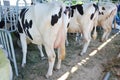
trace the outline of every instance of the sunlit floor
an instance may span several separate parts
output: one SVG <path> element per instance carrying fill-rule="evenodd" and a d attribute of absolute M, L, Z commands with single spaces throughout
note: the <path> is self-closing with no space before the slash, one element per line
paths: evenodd
<path fill-rule="evenodd" d="M 89 59 L 90 61 L 90 58 L 97 54 L 97 52 L 101 50 L 103 48 L 111 41 L 113 40 L 111 39 L 114 39 L 120 32 L 120 31 L 118 32 L 110 38 L 105 42 L 99 46 L 96 50 L 94 50 L 85 58 L 79 62 L 74 66 L 70 69 L 72 70 L 70 70 L 65 73 L 60 77 L 56 80 L 65 80 L 70 76 L 68 75 L 72 74 L 78 70 L 79 67 L 80 69 L 80 65 L 81 66 L 87 62 Z"/>

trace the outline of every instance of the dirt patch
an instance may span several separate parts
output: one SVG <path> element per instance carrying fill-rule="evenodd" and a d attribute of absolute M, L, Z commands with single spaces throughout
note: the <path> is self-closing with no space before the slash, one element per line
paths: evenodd
<path fill-rule="evenodd" d="M 110 72 L 111 76 L 110 77 L 111 80 L 120 80 L 120 58 L 114 58 L 110 60 L 107 60 L 109 61 L 105 64 L 104 65 L 105 69 L 104 72 Z"/>
<path fill-rule="evenodd" d="M 27 63 L 25 67 L 26 68 L 21 68 L 22 52 L 20 48 L 16 48 L 15 50 L 16 54 L 18 68 L 19 72 L 19 76 L 18 77 L 14 76 L 14 80 L 65 80 L 60 78 L 65 74 L 67 76 L 66 80 L 102 80 L 104 74 L 103 69 L 104 71 L 104 64 L 106 63 L 113 58 L 114 58 L 118 55 L 120 47 L 120 35 L 118 35 L 102 49 L 99 51 L 93 56 L 89 56 L 89 55 L 93 50 L 97 49 L 98 46 L 102 44 L 102 42 L 99 42 L 99 39 L 95 40 L 92 40 L 87 51 L 87 54 L 86 54 L 82 56 L 78 56 L 78 55 L 81 51 L 82 50 L 82 46 L 80 45 L 76 45 L 75 43 L 75 39 L 73 35 L 68 37 L 70 38 L 69 39 L 70 45 L 66 47 L 66 53 L 67 51 L 66 57 L 64 61 L 62 61 L 61 69 L 58 71 L 53 71 L 53 75 L 48 79 L 45 79 L 44 75 L 47 73 L 48 66 L 48 62 L 49 61 L 45 60 L 42 61 L 39 54 L 39 51 L 36 46 L 32 44 L 28 46 Z M 111 35 L 113 35 L 112 33 Z M 15 47 L 17 47 L 16 45 Z"/>

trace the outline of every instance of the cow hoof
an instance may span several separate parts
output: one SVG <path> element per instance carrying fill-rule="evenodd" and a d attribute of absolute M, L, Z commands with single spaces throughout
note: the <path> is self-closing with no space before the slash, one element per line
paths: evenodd
<path fill-rule="evenodd" d="M 79 53 L 79 56 L 82 56 L 86 53 Z"/>
<path fill-rule="evenodd" d="M 41 57 L 41 60 L 45 60 L 47 58 L 45 57 Z"/>
<path fill-rule="evenodd" d="M 20 65 L 22 66 L 23 69 L 25 66 L 25 64 Z"/>
<path fill-rule="evenodd" d="M 23 63 L 22 65 L 23 69 L 25 66 Z"/>
<path fill-rule="evenodd" d="M 81 56 L 80 52 L 78 55 Z"/>
<path fill-rule="evenodd" d="M 48 79 L 50 77 L 46 75 L 45 74 L 45 78 Z"/>
<path fill-rule="evenodd" d="M 55 68 L 52 69 L 55 71 L 59 71 L 59 69 Z"/>
<path fill-rule="evenodd" d="M 99 41 L 100 42 L 102 42 L 101 38 Z"/>
<path fill-rule="evenodd" d="M 47 80 L 50 76 L 51 75 L 45 75 L 45 77 Z"/>
<path fill-rule="evenodd" d="M 107 40 L 101 39 L 100 42 L 105 42 Z"/>

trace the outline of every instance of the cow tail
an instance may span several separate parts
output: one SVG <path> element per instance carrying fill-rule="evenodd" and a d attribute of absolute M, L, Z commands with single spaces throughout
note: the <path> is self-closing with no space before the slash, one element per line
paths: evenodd
<path fill-rule="evenodd" d="M 95 9 L 94 16 L 93 20 L 94 18 L 93 23 L 93 25 L 94 29 L 92 37 L 94 40 L 97 38 L 97 34 L 96 30 L 98 17 L 99 11 L 98 2 L 97 5 L 94 5 Z"/>
<path fill-rule="evenodd" d="M 116 20 L 115 16 L 113 21 L 114 25 L 114 30 L 116 27 Z M 117 13 L 117 9 L 118 8 L 114 9 L 111 13 L 113 12 L 114 14 L 112 15 L 116 15 Z"/>
<path fill-rule="evenodd" d="M 94 40 L 97 38 L 97 34 L 96 29 L 97 26 L 94 27 L 93 35 L 92 36 Z"/>
<path fill-rule="evenodd" d="M 64 60 L 66 55 L 66 50 L 65 45 L 61 45 L 60 50 L 60 54 L 61 52 L 60 56 L 61 60 Z"/>
<path fill-rule="evenodd" d="M 59 49 L 60 51 L 60 56 L 61 60 L 64 60 L 66 55 L 66 50 L 65 43 L 67 32 L 67 27 L 66 23 L 68 22 L 66 22 L 64 13 L 63 12 L 62 19 L 62 27 L 64 28 L 63 31 L 64 29 L 63 33 L 65 33 L 63 35 L 65 39 L 63 40 L 61 44 Z M 66 13 L 67 15 L 67 12 Z"/>
<path fill-rule="evenodd" d="M 114 23 L 114 29 L 116 29 L 116 21 L 115 17 L 113 21 Z"/>
<path fill-rule="evenodd" d="M 97 31 L 96 30 L 98 17 L 98 13 L 96 13 L 96 15 L 94 16 L 96 16 L 93 22 L 94 22 L 94 26 L 93 24 L 94 28 L 94 29 L 92 37 L 94 40 L 97 38 Z"/>

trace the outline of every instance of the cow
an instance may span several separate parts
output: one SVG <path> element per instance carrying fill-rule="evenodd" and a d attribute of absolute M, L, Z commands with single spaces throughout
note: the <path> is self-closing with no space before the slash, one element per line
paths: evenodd
<path fill-rule="evenodd" d="M 56 69 L 60 69 L 61 65 L 61 60 L 63 60 L 65 56 L 65 41 L 67 30 L 67 26 L 70 19 L 70 9 L 65 6 L 62 2 L 58 2 L 54 1 L 56 2 L 44 3 L 36 3 L 36 4 L 31 6 L 27 8 L 22 9 L 19 15 L 18 20 L 18 30 L 20 37 L 20 39 L 22 47 L 23 56 L 22 63 L 22 67 L 24 67 L 26 63 L 27 47 L 26 39 L 28 39 L 33 43 L 39 45 L 39 46 L 44 45 L 48 59 L 49 66 L 48 71 L 46 75 L 46 78 L 49 78 L 52 74 L 53 69 L 55 61 L 56 56 L 55 53 L 54 48 L 57 48 L 58 50 L 58 60 L 57 64 Z"/>
<path fill-rule="evenodd" d="M 89 45 L 91 38 L 91 32 L 94 26 L 95 30 L 94 28 L 94 32 L 93 39 L 94 37 L 94 40 L 97 35 L 96 31 L 96 27 L 97 21 L 96 21 L 98 17 L 98 5 L 92 2 L 90 3 L 78 4 L 71 6 L 71 17 L 70 21 L 68 25 L 68 33 L 75 33 L 79 32 L 77 33 L 82 33 L 82 34 L 84 38 L 84 45 L 81 53 L 79 54 L 82 55 L 85 53 L 86 53 L 86 51 Z"/>
<path fill-rule="evenodd" d="M 101 2 L 103 3 L 99 3 L 99 14 L 98 18 L 97 25 L 98 26 L 103 28 L 104 32 L 101 39 L 102 42 L 106 41 L 108 38 L 112 29 L 112 25 L 115 15 L 116 17 L 117 10 L 117 6 L 116 5 L 112 3 L 110 3 L 106 2 L 108 3 L 104 2 L 106 3 Z"/>

